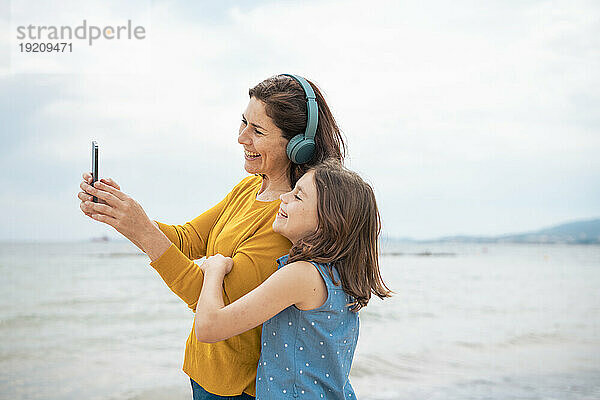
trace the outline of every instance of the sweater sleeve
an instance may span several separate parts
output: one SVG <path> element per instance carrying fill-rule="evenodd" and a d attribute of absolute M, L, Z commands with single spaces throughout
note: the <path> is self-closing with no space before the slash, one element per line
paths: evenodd
<path fill-rule="evenodd" d="M 150 263 L 150 264 L 160 275 L 169 288 L 179 297 L 194 311 L 202 288 L 203 280 L 203 273 L 200 267 L 191 260 L 176 247 L 173 243 L 159 258 Z"/>
<path fill-rule="evenodd" d="M 203 285 L 203 273 L 199 266 L 191 260 L 206 257 L 208 237 L 220 216 L 224 213 L 230 202 L 235 200 L 239 193 L 256 181 L 256 177 L 251 176 L 244 179 L 219 203 L 191 221 L 181 225 L 169 225 L 156 221 L 160 229 L 169 239 L 173 244 L 157 259 L 149 263 L 160 275 L 169 288 L 194 311 Z"/>
<path fill-rule="evenodd" d="M 234 263 L 232 270 L 224 277 L 224 291 L 226 300 L 226 304 L 232 303 L 257 287 L 269 277 L 277 268 L 276 259 L 289 252 L 291 244 L 288 239 L 279 234 L 274 232 L 271 228 L 271 224 L 267 224 L 241 244 L 236 250 L 232 256 Z"/>
<path fill-rule="evenodd" d="M 203 273 L 199 266 L 191 260 L 206 256 L 207 243 L 209 234 L 231 197 L 231 192 L 219 203 L 191 221 L 181 225 L 169 225 L 156 221 L 160 229 L 169 239 L 173 244 L 157 259 L 150 264 L 160 275 L 169 288 L 194 311 L 201 291 L 203 280 Z"/>
<path fill-rule="evenodd" d="M 221 201 L 216 205 L 191 221 L 181 225 L 170 225 L 156 221 L 160 229 L 179 250 L 191 260 L 201 258 L 206 255 L 207 241 L 210 232 L 219 216 L 220 216 L 228 202 L 231 194 L 229 194 Z"/>

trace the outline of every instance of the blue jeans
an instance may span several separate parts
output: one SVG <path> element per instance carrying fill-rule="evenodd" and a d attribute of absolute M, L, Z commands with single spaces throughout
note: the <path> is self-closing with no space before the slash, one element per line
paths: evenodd
<path fill-rule="evenodd" d="M 221 396 L 210 393 L 203 389 L 200 385 L 190 378 L 191 384 L 192 386 L 193 400 L 253 400 L 256 398 L 245 393 L 235 396 Z"/>

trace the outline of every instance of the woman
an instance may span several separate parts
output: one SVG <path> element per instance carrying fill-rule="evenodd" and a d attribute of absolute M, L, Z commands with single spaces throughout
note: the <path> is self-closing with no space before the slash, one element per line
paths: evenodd
<path fill-rule="evenodd" d="M 122 192 L 114 181 L 107 179 L 90 186 L 91 176 L 85 172 L 79 195 L 82 211 L 93 219 L 111 225 L 150 257 L 151 264 L 159 273 L 167 285 L 194 310 L 202 288 L 203 272 L 192 260 L 219 253 L 233 259 L 236 268 L 224 278 L 224 304 L 233 302 L 258 286 L 276 270 L 276 259 L 289 252 L 292 243 L 271 229 L 280 203 L 279 196 L 290 191 L 300 177 L 313 166 L 330 157 L 343 161 L 345 145 L 335 120 L 321 93 L 314 84 L 302 83 L 302 78 L 279 74 L 262 82 L 249 90 L 250 101 L 242 117 L 238 139 L 244 150 L 245 170 L 254 175 L 244 179 L 219 203 L 193 220 L 183 225 L 169 225 L 150 220 L 138 203 Z M 260 326 L 218 343 L 201 343 L 195 337 L 193 328 L 187 341 L 183 369 L 190 377 L 195 399 L 216 399 L 220 398 L 247 399 L 255 395 L 255 381 L 257 365 L 260 354 Z M 291 140 L 305 133 L 313 104 L 308 93 L 312 88 L 318 109 L 318 117 L 312 157 L 304 163 L 295 163 L 290 160 L 286 149 Z M 92 194 L 102 200 L 102 204 L 91 203 Z"/>

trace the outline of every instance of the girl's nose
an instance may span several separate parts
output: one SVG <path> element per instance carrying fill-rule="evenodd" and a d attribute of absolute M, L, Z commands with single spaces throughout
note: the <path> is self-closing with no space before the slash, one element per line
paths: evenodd
<path fill-rule="evenodd" d="M 286 192 L 288 193 L 284 193 L 280 195 L 280 198 L 283 203 L 287 203 L 286 198 L 287 200 L 287 195 L 288 195 L 292 192 Z"/>

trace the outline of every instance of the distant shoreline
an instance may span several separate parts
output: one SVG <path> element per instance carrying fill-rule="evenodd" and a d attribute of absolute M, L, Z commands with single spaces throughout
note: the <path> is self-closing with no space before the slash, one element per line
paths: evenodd
<path fill-rule="evenodd" d="M 505 243 L 542 244 L 600 244 L 600 218 L 595 219 L 569 222 L 535 231 L 529 232 L 491 236 L 465 235 L 460 235 L 448 236 L 432 239 L 418 240 L 414 240 L 410 238 L 402 238 L 386 237 L 381 240 L 393 243 L 413 243 L 417 244 L 426 243 L 465 243 L 482 244 Z"/>

